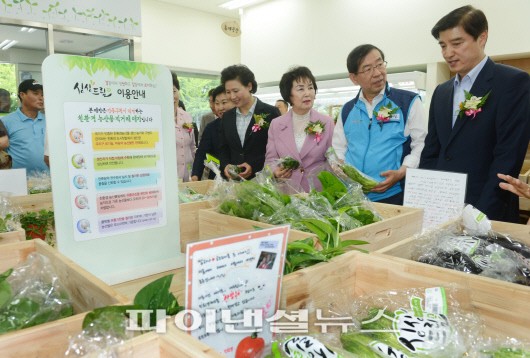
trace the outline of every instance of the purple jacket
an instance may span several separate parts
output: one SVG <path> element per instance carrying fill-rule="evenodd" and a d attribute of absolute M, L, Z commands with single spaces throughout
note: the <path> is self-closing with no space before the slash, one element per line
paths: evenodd
<path fill-rule="evenodd" d="M 294 139 L 292 110 L 272 121 L 269 128 L 265 164 L 270 166 L 273 171 L 277 165 L 276 160 L 283 157 L 290 156 L 300 162 L 300 168 L 293 172 L 289 183 L 296 189 L 303 189 L 303 191 L 308 192 L 312 186 L 320 190 L 321 186 L 316 176 L 321 170 L 331 170 L 325 156 L 326 151 L 332 144 L 332 139 L 334 127 L 334 121 L 328 116 L 320 113 L 313 109 L 310 110 L 310 121 L 315 122 L 319 120 L 324 123 L 325 129 L 318 144 L 313 135 L 308 135 L 299 153 Z"/>

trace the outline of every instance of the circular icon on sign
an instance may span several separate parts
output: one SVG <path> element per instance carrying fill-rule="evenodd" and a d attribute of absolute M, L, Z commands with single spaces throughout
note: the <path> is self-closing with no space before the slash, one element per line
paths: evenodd
<path fill-rule="evenodd" d="M 82 133 L 81 129 L 75 128 L 70 131 L 70 138 L 73 143 L 84 143 L 83 138 L 83 131 Z"/>
<path fill-rule="evenodd" d="M 77 228 L 80 233 L 89 233 L 90 231 L 90 222 L 86 219 L 82 219 L 77 222 Z"/>
<path fill-rule="evenodd" d="M 75 204 L 79 209 L 83 209 L 88 208 L 88 200 L 86 196 L 84 195 L 78 195 L 75 199 Z"/>
<path fill-rule="evenodd" d="M 76 175 L 73 179 L 73 183 L 76 188 L 81 189 L 87 188 L 86 178 L 84 176 L 80 175 Z"/>
<path fill-rule="evenodd" d="M 78 169 L 85 168 L 86 168 L 85 164 L 85 160 L 82 154 L 74 154 L 76 155 L 72 156 L 72 163 L 74 167 Z"/>

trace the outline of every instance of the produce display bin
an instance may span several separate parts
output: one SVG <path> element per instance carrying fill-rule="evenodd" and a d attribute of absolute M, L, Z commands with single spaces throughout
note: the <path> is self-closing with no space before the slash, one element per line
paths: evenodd
<path fill-rule="evenodd" d="M 181 249 L 182 253 L 186 251 L 186 246 L 188 243 L 197 241 L 199 237 L 199 210 L 212 208 L 210 202 L 206 200 L 200 201 L 179 204 L 180 239 Z M 206 180 L 202 181 L 179 183 L 179 190 L 186 186 L 200 194 L 205 194 L 213 187 L 214 181 L 212 180 Z"/>
<path fill-rule="evenodd" d="M 9 198 L 12 204 L 21 208 L 25 212 L 37 212 L 43 209 L 49 210 L 53 210 L 53 201 L 52 192 L 47 193 L 33 194 L 22 196 L 13 196 Z"/>
<path fill-rule="evenodd" d="M 25 260 L 30 253 L 36 252 L 41 254 L 49 259 L 54 268 L 55 272 L 68 292 L 71 299 L 75 315 L 90 311 L 98 307 L 117 304 L 125 304 L 131 302 L 128 298 L 120 294 L 112 288 L 42 241 L 37 239 L 22 242 L 0 245 L 0 272 L 3 272 Z M 17 354 L 24 348 L 31 349 L 40 354 L 40 350 L 45 348 L 50 343 L 46 338 L 46 333 L 38 333 L 54 330 L 63 330 L 63 324 L 66 328 L 71 321 L 77 318 L 74 316 L 32 327 L 0 335 L 0 355 L 4 357 L 9 354 L 7 348 L 11 346 L 13 340 L 26 343 L 17 347 Z M 39 340 L 40 335 L 44 336 Z"/>
<path fill-rule="evenodd" d="M 316 265 L 293 273 L 285 277 L 282 283 L 282 307 L 288 310 L 295 310 L 305 308 L 324 310 L 328 307 L 316 307 L 315 302 L 325 303 L 331 301 L 330 293 L 345 295 L 353 300 L 357 297 L 390 290 L 397 290 L 440 286 L 445 287 L 459 287 L 456 297 L 462 310 L 471 309 L 481 317 L 485 325 L 485 334 L 502 335 L 523 339 L 530 337 L 530 315 L 528 311 L 528 303 L 530 299 L 530 289 L 488 278 L 479 279 L 475 276 L 434 266 L 426 265 L 409 260 L 376 254 L 366 254 L 355 251 L 351 251 L 332 259 L 330 263 Z M 320 330 L 314 326 L 310 320 L 310 330 L 315 332 Z"/>
<path fill-rule="evenodd" d="M 68 348 L 70 338 L 80 333 L 82 329 L 82 324 L 85 314 L 80 314 L 75 316 L 41 326 L 34 327 L 30 332 L 29 328 L 24 334 L 14 335 L 4 339 L 0 337 L 0 349 L 4 358 L 36 357 L 41 358 L 54 358 L 63 356 Z M 168 318 L 166 333 L 149 332 L 132 338 L 116 348 L 117 356 L 140 358 L 148 357 L 153 358 L 177 357 L 188 358 L 213 358 L 222 356 L 208 346 L 176 328 L 172 319 Z M 96 353 L 86 357 L 97 357 Z"/>
<path fill-rule="evenodd" d="M 27 240 L 26 239 L 25 234 L 25 230 L 22 229 L 14 231 L 0 233 L 0 245 L 19 242 Z"/>
<path fill-rule="evenodd" d="M 414 234 L 421 231 L 423 216 L 423 210 L 419 209 L 379 203 L 372 203 L 375 209 L 383 218 L 380 222 L 373 223 L 359 228 L 343 232 L 339 234 L 341 240 L 364 240 L 370 243 L 366 245 L 356 247 L 370 251 L 377 250 L 397 242 Z M 199 210 L 199 238 L 202 240 L 235 234 L 243 232 L 255 230 L 256 227 L 267 228 L 272 227 L 272 225 L 219 213 L 215 209 Z M 316 235 L 298 230 L 289 230 L 289 241 L 308 238 L 317 236 Z"/>

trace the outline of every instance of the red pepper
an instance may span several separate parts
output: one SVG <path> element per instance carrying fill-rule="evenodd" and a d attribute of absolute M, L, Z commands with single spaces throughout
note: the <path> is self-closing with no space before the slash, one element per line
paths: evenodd
<path fill-rule="evenodd" d="M 257 333 L 254 333 L 250 336 L 246 337 L 240 341 L 236 349 L 235 358 L 256 358 L 261 357 L 265 347 L 265 343 L 263 338 L 257 337 Z"/>

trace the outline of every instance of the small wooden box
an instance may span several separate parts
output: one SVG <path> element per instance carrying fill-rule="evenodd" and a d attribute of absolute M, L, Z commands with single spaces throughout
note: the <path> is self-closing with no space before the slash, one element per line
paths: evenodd
<path fill-rule="evenodd" d="M 25 231 L 22 229 L 14 231 L 1 233 L 0 234 L 0 245 L 18 242 L 25 241 L 26 239 L 25 235 Z"/>
<path fill-rule="evenodd" d="M 25 260 L 30 253 L 37 252 L 48 258 L 53 266 L 63 286 L 67 289 L 73 306 L 74 314 L 78 314 L 90 311 L 95 308 L 109 305 L 120 304 L 127 304 L 129 301 L 126 297 L 121 295 L 103 282 L 51 247 L 39 239 L 35 239 L 22 242 L 0 245 L 0 272 L 3 272 L 12 267 Z M 4 347 L 9 345 L 12 339 L 17 340 L 17 336 L 28 337 L 33 336 L 34 332 L 40 330 L 48 331 L 48 327 L 52 327 L 56 325 L 66 325 L 75 317 L 70 317 L 41 325 L 7 333 L 0 336 L 0 351 L 4 357 Z M 38 352 L 37 343 L 31 339 L 25 343 L 32 346 Z M 41 344 L 47 345 L 45 338 Z"/>
<path fill-rule="evenodd" d="M 199 210 L 212 208 L 209 200 L 202 201 L 183 203 L 179 204 L 180 239 L 181 249 L 182 252 L 186 252 L 186 245 L 191 242 L 199 241 Z M 202 181 L 179 183 L 179 189 L 186 187 L 194 190 L 200 194 L 206 194 L 214 185 L 214 180 L 205 180 Z"/>
<path fill-rule="evenodd" d="M 352 300 L 362 295 L 368 295 L 385 291 L 432 287 L 438 286 L 447 287 L 454 285 L 462 289 L 457 292 L 457 299 L 462 309 L 470 309 L 479 314 L 485 324 L 487 334 L 496 335 L 504 335 L 522 339 L 530 338 L 530 315 L 528 311 L 528 303 L 530 299 L 530 291 L 523 287 L 519 289 L 515 285 L 488 278 L 477 280 L 476 276 L 419 263 L 404 259 L 374 254 L 364 254 L 354 250 L 332 259 L 328 264 L 319 264 L 293 273 L 285 277 L 282 283 L 282 306 L 288 310 L 295 310 L 305 308 L 326 310 L 329 302 L 333 300 L 331 295 L 344 295 Z M 320 331 L 318 327 L 311 326 L 310 331 Z"/>
<path fill-rule="evenodd" d="M 372 203 L 376 211 L 383 217 L 382 221 L 374 223 L 351 230 L 340 233 L 341 240 L 364 240 L 370 243 L 367 245 L 357 246 L 368 251 L 376 250 L 390 245 L 414 234 L 421 230 L 423 217 L 423 210 L 419 209 L 379 203 Z M 273 225 L 263 223 L 255 221 L 218 213 L 213 209 L 208 210 L 200 210 L 199 215 L 200 226 L 199 227 L 199 236 L 201 240 L 230 235 L 253 230 L 257 227 L 264 228 L 272 227 Z M 317 235 L 297 230 L 289 230 L 289 241 L 304 239 L 310 237 L 314 237 Z"/>

